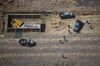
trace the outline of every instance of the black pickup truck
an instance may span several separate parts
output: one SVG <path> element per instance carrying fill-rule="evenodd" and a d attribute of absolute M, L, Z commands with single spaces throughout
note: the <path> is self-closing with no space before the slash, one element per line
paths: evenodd
<path fill-rule="evenodd" d="M 21 46 L 26 46 L 31 47 L 36 46 L 36 42 L 32 41 L 34 40 L 28 39 L 20 39 L 19 42 Z"/>
<path fill-rule="evenodd" d="M 61 12 L 59 15 L 60 18 L 63 19 L 68 19 L 75 18 L 75 15 L 73 13 L 69 12 Z"/>
<path fill-rule="evenodd" d="M 73 31 L 77 32 L 78 33 L 81 31 L 84 25 L 84 24 L 81 20 L 77 20 L 74 27 L 73 26 Z"/>

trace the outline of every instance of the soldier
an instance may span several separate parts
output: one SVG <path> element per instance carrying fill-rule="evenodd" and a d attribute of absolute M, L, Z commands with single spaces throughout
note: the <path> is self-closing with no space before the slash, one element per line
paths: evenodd
<path fill-rule="evenodd" d="M 92 24 L 90 23 L 89 23 L 88 19 L 86 22 L 88 24 Z"/>
<path fill-rule="evenodd" d="M 63 37 L 64 41 L 66 38 L 64 35 Z"/>
<path fill-rule="evenodd" d="M 69 24 L 68 27 L 68 28 L 72 28 Z"/>
<path fill-rule="evenodd" d="M 69 29 L 68 32 L 69 34 L 73 34 L 72 33 Z"/>
<path fill-rule="evenodd" d="M 90 29 L 94 29 L 95 28 L 91 25 L 90 24 Z"/>
<path fill-rule="evenodd" d="M 63 40 L 59 40 L 60 44 L 64 44 L 65 43 L 61 41 Z"/>
<path fill-rule="evenodd" d="M 68 59 L 67 58 L 65 55 L 62 55 L 63 60 L 64 59 Z"/>

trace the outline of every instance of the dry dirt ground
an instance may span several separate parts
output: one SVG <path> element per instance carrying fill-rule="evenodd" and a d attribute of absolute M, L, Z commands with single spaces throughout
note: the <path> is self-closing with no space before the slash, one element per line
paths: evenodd
<path fill-rule="evenodd" d="M 42 1 L 38 0 L 0 0 L 0 26 L 1 24 L 0 32 L 2 31 L 3 27 L 2 25 L 4 24 L 3 21 L 4 23 L 3 19 L 3 15 L 4 17 L 5 12 L 40 12 L 44 11 L 49 12 L 53 12 L 54 14 L 58 13 L 62 11 L 69 11 L 75 13 L 77 15 L 99 15 L 100 11 L 99 5 L 100 1 L 99 0 L 93 1 L 95 0 L 40 0 Z"/>
<path fill-rule="evenodd" d="M 0 32 L 3 28 L 3 14 L 6 12 L 39 12 L 43 11 L 52 12 L 54 13 L 49 16 L 45 17 L 46 18 L 45 21 L 47 26 L 46 31 L 45 33 L 31 33 L 33 32 L 28 33 L 24 33 L 21 37 L 22 38 L 31 38 L 35 41 L 37 42 L 37 46 L 33 47 L 26 47 L 20 46 L 20 44 L 18 42 L 19 38 L 16 38 L 14 33 L 6 33 L 6 35 L 1 34 L 0 37 L 0 66 L 100 66 L 100 14 L 99 16 L 100 11 L 99 4 L 100 4 L 100 0 L 59 0 L 12 0 L 0 0 Z M 90 29 L 90 25 L 86 24 L 84 26 L 80 34 L 78 34 L 72 31 L 74 24 L 77 19 L 81 19 L 85 24 L 87 20 L 91 23 L 94 28 L 95 29 Z M 76 17 L 75 19 L 61 20 L 58 15 L 59 11 L 60 13 L 62 11 L 69 11 L 75 13 Z M 58 28 L 53 28 L 56 26 L 51 24 L 56 23 L 57 23 Z M 63 40 L 61 41 L 65 44 L 61 44 L 59 40 Z M 69 29 L 68 26 L 69 24 L 72 28 Z M 68 30 L 71 30 L 71 34 L 69 34 Z M 63 36 L 65 36 L 65 41 L 63 37 Z"/>

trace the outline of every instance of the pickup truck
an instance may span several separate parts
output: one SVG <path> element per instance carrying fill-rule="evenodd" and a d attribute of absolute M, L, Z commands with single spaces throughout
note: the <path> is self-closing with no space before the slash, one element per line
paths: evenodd
<path fill-rule="evenodd" d="M 68 19 L 75 18 L 75 15 L 73 13 L 69 12 L 61 12 L 59 15 L 60 18 L 63 19 Z"/>
<path fill-rule="evenodd" d="M 73 26 L 73 31 L 76 32 L 78 32 L 79 33 L 82 29 L 84 25 L 84 24 L 81 20 L 77 20 L 74 27 Z"/>
<path fill-rule="evenodd" d="M 34 40 L 28 39 L 20 39 L 19 42 L 21 46 L 26 46 L 31 47 L 36 46 L 36 42 L 32 41 Z"/>

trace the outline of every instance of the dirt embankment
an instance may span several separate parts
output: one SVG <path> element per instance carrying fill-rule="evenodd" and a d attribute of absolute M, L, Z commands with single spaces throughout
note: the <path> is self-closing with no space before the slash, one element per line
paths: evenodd
<path fill-rule="evenodd" d="M 100 13 L 100 9 L 99 8 L 100 6 L 95 6 L 96 4 L 93 4 L 94 6 L 85 6 L 83 5 L 87 5 L 88 4 L 84 4 L 82 5 L 84 6 L 76 5 L 81 3 L 83 2 L 78 2 L 81 0 L 3 0 L 5 1 L 1 0 L 1 3 L 3 3 L 4 11 L 7 12 L 39 12 L 43 11 L 52 12 L 57 12 L 58 13 L 62 11 L 66 11 L 75 12 L 77 14 L 87 14 L 85 15 L 92 14 L 99 14 Z"/>

